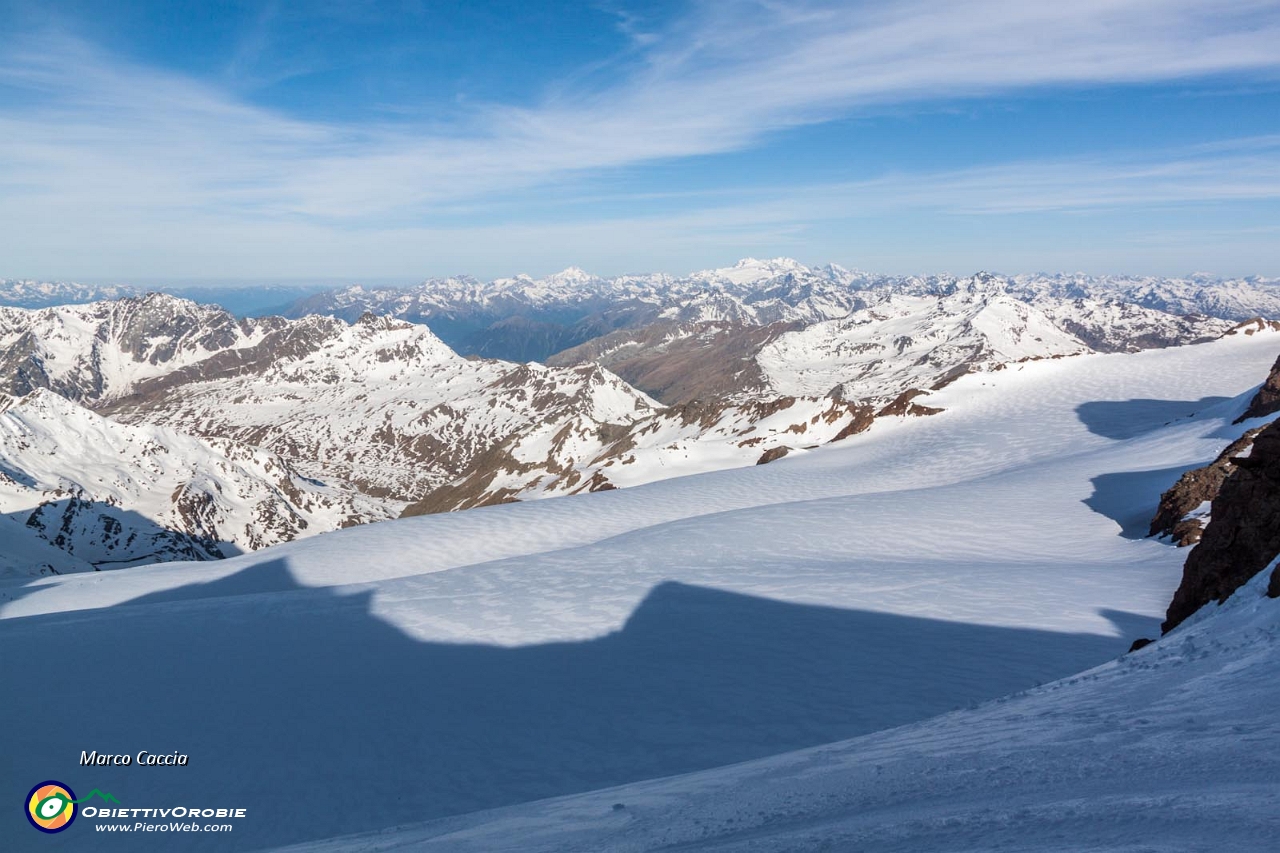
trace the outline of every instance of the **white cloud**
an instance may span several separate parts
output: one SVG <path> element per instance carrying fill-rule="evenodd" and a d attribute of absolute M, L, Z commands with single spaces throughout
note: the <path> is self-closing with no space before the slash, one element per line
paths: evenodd
<path fill-rule="evenodd" d="M 1080 0 L 1070 3 L 957 0 L 876 4 L 712 3 L 661 32 L 646 31 L 631 71 L 606 89 L 559 88 L 537 107 L 479 106 L 452 127 L 342 124 L 299 120 L 243 102 L 216 86 L 119 60 L 69 38 L 13 39 L 0 52 L 0 83 L 19 95 L 0 103 L 0 212 L 8 226 L 3 251 L 22 251 L 36 232 L 61 227 L 64 239 L 98 244 L 110 233 L 132 245 L 147 245 L 131 232 L 227 224 L 284 241 L 312 231 L 354 231 L 345 244 L 373 243 L 368 231 L 405 234 L 402 224 L 454 204 L 483 205 L 510 192 L 604 169 L 744 148 L 779 129 L 836 118 L 871 106 L 950 97 L 973 97 L 1032 88 L 1275 73 L 1280 67 L 1280 4 L 1243 0 L 1227 5 L 1179 0 Z M 852 198 L 865 205 L 915 205 L 969 211 L 1001 211 L 1275 197 L 1277 147 L 1265 144 L 1254 150 L 1190 153 L 1146 163 L 1017 164 L 938 176 L 901 176 L 752 200 L 749 211 L 712 210 L 734 222 L 744 214 L 782 226 L 804 219 L 797 200 L 810 197 L 809 215 L 840 215 Z M 687 218 L 712 226 L 711 217 L 694 211 Z"/>

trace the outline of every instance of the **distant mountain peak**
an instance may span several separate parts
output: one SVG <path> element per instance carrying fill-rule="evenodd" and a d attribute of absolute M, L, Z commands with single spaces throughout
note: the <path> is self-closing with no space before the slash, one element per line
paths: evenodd
<path fill-rule="evenodd" d="M 596 277 L 577 266 L 569 266 L 563 270 L 547 277 L 548 280 L 567 281 L 579 281 L 592 280 Z"/>

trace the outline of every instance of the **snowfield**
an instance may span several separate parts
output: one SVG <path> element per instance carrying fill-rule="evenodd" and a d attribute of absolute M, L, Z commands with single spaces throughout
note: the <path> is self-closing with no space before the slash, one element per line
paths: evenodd
<path fill-rule="evenodd" d="M 909 853 L 1004 850 L 1062 851 L 1273 851 L 1280 832 L 1280 729 L 1274 711 L 1280 704 L 1280 601 L 1265 599 L 1267 570 L 1226 603 L 1159 643 L 1071 678 L 912 726 L 736 766 L 359 836 L 291 847 L 291 853 L 389 853 L 393 851 L 516 851 L 557 853 L 666 850 L 771 852 L 839 850 Z"/>
<path fill-rule="evenodd" d="M 16 733 L 45 713 L 64 723 L 65 735 L 12 741 L 4 773 L 113 792 L 126 807 L 206 801 L 250 810 L 230 835 L 182 837 L 182 849 L 255 850 L 310 841 L 320 850 L 460 849 L 465 850 L 988 850 L 1263 850 L 1280 828 L 1280 748 L 1275 641 L 1280 602 L 1258 600 L 1256 583 L 1226 606 L 1139 653 L 1108 664 L 1140 636 L 1155 636 L 1187 553 L 1142 537 L 1162 491 L 1251 425 L 1230 426 L 1280 351 L 1280 333 L 1262 332 L 1195 346 L 1125 355 L 1081 355 L 966 376 L 921 401 L 946 411 L 933 417 L 884 419 L 851 440 L 765 465 L 574 497 L 415 518 L 330 533 L 216 563 L 177 563 L 0 585 L 4 695 L 0 723 Z M 175 770 L 77 766 L 81 749 L 187 753 L 191 764 Z M 146 849 L 84 820 L 40 849 Z M 32 833 L 14 810 L 0 819 L 0 847 L 22 849 Z"/>

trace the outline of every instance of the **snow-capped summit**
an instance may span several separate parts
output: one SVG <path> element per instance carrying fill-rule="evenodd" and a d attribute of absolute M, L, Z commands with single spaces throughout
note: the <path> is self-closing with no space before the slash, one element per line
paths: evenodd
<path fill-rule="evenodd" d="M 551 283 L 568 285 L 581 284 L 597 280 L 597 277 L 576 266 L 570 266 L 559 272 L 546 277 L 544 281 Z"/>
<path fill-rule="evenodd" d="M 837 387 L 846 398 L 886 401 L 911 388 L 924 389 L 936 388 L 968 372 L 981 371 L 1028 359 L 1058 357 L 1089 352 L 1090 348 L 1034 307 L 987 288 L 979 278 L 973 287 L 962 287 L 941 298 L 894 295 L 845 318 L 817 324 L 781 335 L 757 355 L 769 388 L 781 395 L 822 396 Z"/>
<path fill-rule="evenodd" d="M 788 274 L 803 274 L 812 272 L 809 268 L 793 259 L 782 257 L 766 260 L 747 257 L 738 261 L 730 267 L 697 272 L 690 275 L 691 279 L 712 282 L 725 282 L 735 285 L 749 285 Z"/>

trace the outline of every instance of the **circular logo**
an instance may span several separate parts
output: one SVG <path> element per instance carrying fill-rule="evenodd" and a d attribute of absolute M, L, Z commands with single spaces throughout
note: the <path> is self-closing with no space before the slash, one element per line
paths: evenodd
<path fill-rule="evenodd" d="M 50 780 L 41 783 L 32 788 L 27 798 L 26 812 L 29 822 L 38 830 L 48 833 L 57 833 L 69 827 L 76 817 L 75 795 L 67 785 L 56 781 Z"/>

